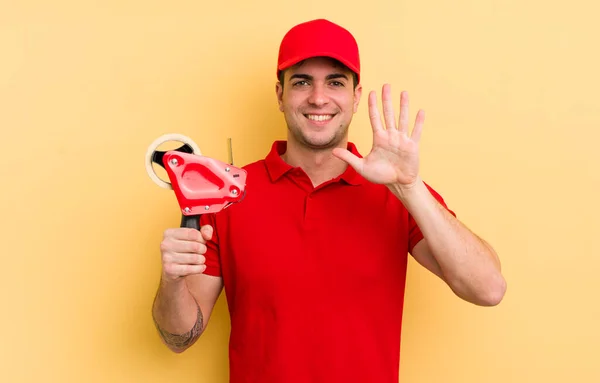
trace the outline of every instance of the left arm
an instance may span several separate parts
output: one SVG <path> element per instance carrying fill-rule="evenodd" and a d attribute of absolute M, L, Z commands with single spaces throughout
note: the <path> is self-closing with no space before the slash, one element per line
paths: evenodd
<path fill-rule="evenodd" d="M 404 205 L 415 220 L 425 238 L 413 248 L 412 255 L 421 264 L 444 280 L 459 297 L 475 304 L 487 306 L 497 305 L 503 298 L 506 288 L 506 283 L 501 273 L 499 260 L 494 250 L 485 242 L 467 228 L 438 202 L 429 191 L 419 176 L 419 161 L 418 144 L 420 140 L 425 113 L 421 110 L 417 113 L 414 129 L 408 135 L 408 93 L 401 92 L 399 122 L 395 122 L 395 115 L 392 102 L 390 85 L 385 84 L 382 91 L 384 127 L 378 110 L 375 92 L 369 93 L 369 115 L 373 132 L 373 148 L 365 158 L 359 158 L 344 148 L 334 148 L 333 154 L 350 165 L 360 174 L 371 182 L 387 186 Z"/>
<path fill-rule="evenodd" d="M 390 190 L 399 198 L 412 215 L 424 236 L 424 240 L 420 241 L 413 249 L 412 254 L 416 261 L 438 276 L 447 283 L 457 296 L 469 302 L 483 306 L 493 306 L 499 304 L 503 297 L 506 289 L 506 283 L 501 273 L 501 266 L 498 256 L 489 244 L 472 232 L 442 206 L 431 194 L 423 182 L 419 179 L 412 187 L 408 189 L 395 185 L 389 185 Z"/>

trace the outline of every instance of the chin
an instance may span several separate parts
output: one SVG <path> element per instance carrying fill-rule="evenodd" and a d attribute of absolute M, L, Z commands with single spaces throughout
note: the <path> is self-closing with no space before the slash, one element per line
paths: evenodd
<path fill-rule="evenodd" d="M 302 141 L 306 146 L 315 149 L 329 149 L 333 148 L 337 146 L 342 139 L 334 135 L 334 137 L 324 138 L 315 138 L 305 137 Z"/>
<path fill-rule="evenodd" d="M 289 134 L 291 132 L 291 137 L 298 143 L 303 146 L 315 150 L 322 150 L 334 148 L 340 144 L 347 136 L 348 127 L 344 128 L 340 126 L 323 126 L 317 129 L 313 126 L 305 126 L 302 128 L 297 127 L 291 130 L 288 125 Z"/>

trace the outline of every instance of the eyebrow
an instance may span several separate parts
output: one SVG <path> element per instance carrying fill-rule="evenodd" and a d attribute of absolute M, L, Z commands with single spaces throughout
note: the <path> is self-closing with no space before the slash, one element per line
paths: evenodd
<path fill-rule="evenodd" d="M 347 80 L 348 80 L 348 76 L 346 74 L 340 73 L 333 73 L 335 74 L 331 74 L 326 77 L 327 80 L 335 79 L 339 78 L 343 78 Z"/>
<path fill-rule="evenodd" d="M 341 78 L 348 80 L 348 76 L 346 74 L 340 73 L 334 73 L 326 76 L 326 80 L 336 79 Z M 290 81 L 296 78 L 301 79 L 310 80 L 314 80 L 313 76 L 312 76 L 305 74 L 295 74 L 290 77 Z"/>

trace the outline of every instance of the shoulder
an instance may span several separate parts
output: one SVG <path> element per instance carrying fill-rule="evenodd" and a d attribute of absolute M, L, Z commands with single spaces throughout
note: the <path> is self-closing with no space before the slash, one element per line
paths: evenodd
<path fill-rule="evenodd" d="M 253 173 L 263 171 L 266 169 L 265 159 L 260 159 L 242 166 L 242 169 L 246 170 L 249 173 Z"/>
<path fill-rule="evenodd" d="M 270 178 L 269 175 L 268 167 L 264 158 L 256 161 L 249 163 L 241 168 L 246 172 L 247 179 L 246 180 L 246 185 L 251 185 L 262 184 L 269 181 Z"/>

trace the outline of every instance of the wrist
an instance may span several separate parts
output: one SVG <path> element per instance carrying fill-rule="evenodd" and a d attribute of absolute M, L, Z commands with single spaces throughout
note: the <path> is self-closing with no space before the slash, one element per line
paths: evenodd
<path fill-rule="evenodd" d="M 163 274 L 160 281 L 160 285 L 163 290 L 166 290 L 170 293 L 177 293 L 187 289 L 186 280 L 182 277 L 177 277 L 175 278 L 167 276 Z"/>
<path fill-rule="evenodd" d="M 158 315 L 161 319 L 164 314 L 173 311 L 173 310 L 178 311 L 177 307 L 184 306 L 189 299 L 190 295 L 185 279 L 181 278 L 174 280 L 163 277 L 160 281 L 159 288 L 155 300 L 155 308 L 159 314 Z"/>
<path fill-rule="evenodd" d="M 391 184 L 387 185 L 391 192 L 407 207 L 410 205 L 414 205 L 420 199 L 428 193 L 428 191 L 422 179 L 418 176 L 414 183 L 408 184 Z"/>

